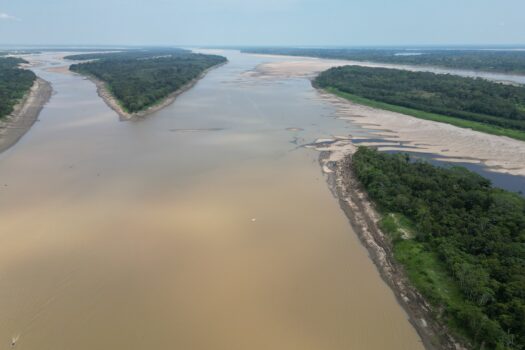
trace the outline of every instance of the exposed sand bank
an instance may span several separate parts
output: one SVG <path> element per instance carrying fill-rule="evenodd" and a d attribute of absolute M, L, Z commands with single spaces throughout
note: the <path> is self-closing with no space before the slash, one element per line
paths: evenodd
<path fill-rule="evenodd" d="M 293 61 L 275 62 L 267 63 L 260 65 L 253 71 L 246 73 L 253 76 L 262 77 L 296 78 L 302 77 L 307 78 L 312 78 L 323 71 L 335 67 L 349 65 L 348 61 L 311 58 L 304 58 L 292 57 Z M 283 58 L 283 56 L 268 56 L 271 57 L 276 57 Z"/>
<path fill-rule="evenodd" d="M 66 75 L 73 74 L 69 69 L 69 65 L 65 65 L 67 66 L 58 66 L 45 69 L 46 71 L 55 73 L 66 74 Z"/>
<path fill-rule="evenodd" d="M 109 90 L 106 83 L 92 76 L 86 76 L 86 78 L 93 82 L 96 86 L 98 95 L 104 100 L 106 104 L 118 114 L 121 120 L 129 120 L 142 118 L 161 110 L 170 105 L 176 100 L 178 96 L 192 88 L 192 87 L 210 71 L 220 67 L 228 63 L 226 62 L 212 67 L 202 72 L 199 76 L 192 80 L 182 87 L 169 95 L 158 103 L 140 112 L 132 113 L 127 112 Z"/>
<path fill-rule="evenodd" d="M 408 150 L 412 152 L 431 153 L 451 158 L 452 161 L 481 163 L 494 172 L 508 173 L 514 175 L 525 176 L 525 142 L 506 137 L 493 135 L 458 127 L 448 124 L 424 120 L 398 113 L 373 108 L 356 104 L 328 93 L 321 91 L 320 95 L 322 99 L 337 106 L 337 116 L 342 119 L 348 120 L 369 130 L 375 130 L 373 133 L 385 139 L 385 143 L 373 143 L 381 150 L 394 150 L 399 151 Z"/>
<path fill-rule="evenodd" d="M 429 121 L 398 113 L 373 108 L 353 103 L 347 100 L 320 90 L 319 97 L 337 108 L 336 116 L 372 131 L 373 135 L 385 139 L 385 143 L 373 143 L 381 150 L 408 150 L 412 152 L 431 153 L 451 158 L 455 161 L 465 161 L 484 164 L 487 168 L 495 172 L 508 173 L 514 175 L 525 176 L 525 142 L 506 137 L 487 134 L 443 123 Z M 341 65 L 341 61 L 310 59 L 302 59 L 297 61 L 277 62 L 260 65 L 255 71 L 248 73 L 267 78 L 284 78 L 295 77 L 312 78 L 318 73 L 331 67 Z M 352 140 L 351 134 L 347 139 Z"/>
<path fill-rule="evenodd" d="M 281 73 L 300 76 L 314 73 L 320 69 L 325 70 L 333 67 L 351 65 L 364 67 L 398 69 L 416 72 L 432 72 L 438 74 L 452 74 L 464 77 L 481 78 L 505 84 L 514 85 L 521 85 L 525 84 L 525 75 L 504 73 L 481 71 L 470 69 L 458 69 L 427 65 L 416 65 L 402 64 L 386 63 L 366 61 L 358 61 L 320 58 L 295 56 L 273 55 L 265 55 L 259 54 L 258 56 L 268 57 L 281 59 L 285 58 L 290 61 L 269 63 L 261 65 L 262 70 L 271 70 L 275 74 Z M 301 66 L 306 67 L 304 71 Z M 285 62 L 285 66 L 280 64 Z"/>
<path fill-rule="evenodd" d="M 45 104 L 49 101 L 53 91 L 51 85 L 46 81 L 38 77 L 29 92 L 15 107 L 12 113 L 4 119 L 0 119 L 0 152 L 3 152 L 18 142 L 23 135 L 27 132 L 36 121 L 40 112 Z"/>

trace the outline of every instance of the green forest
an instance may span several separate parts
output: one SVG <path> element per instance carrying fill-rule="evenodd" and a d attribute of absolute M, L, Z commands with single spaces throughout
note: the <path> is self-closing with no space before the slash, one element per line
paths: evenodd
<path fill-rule="evenodd" d="M 161 57 L 169 57 L 173 55 L 180 57 L 186 55 L 190 56 L 192 55 L 191 51 L 175 48 L 151 48 L 147 49 L 128 49 L 120 51 L 108 52 L 99 52 L 85 53 L 66 56 L 63 58 L 70 60 L 75 60 L 79 61 L 104 59 L 105 60 L 124 60 L 139 59 Z"/>
<path fill-rule="evenodd" d="M 468 339 L 473 348 L 498 349 L 525 349 L 525 199 L 516 194 L 493 188 L 488 180 L 461 167 L 443 168 L 434 166 L 422 161 L 412 161 L 407 154 L 386 154 L 370 148 L 360 147 L 353 156 L 351 166 L 358 179 L 383 214 L 382 227 L 390 233 L 393 241 L 395 258 L 403 264 L 412 282 L 434 305 L 437 316 L 445 320 L 456 333 Z"/>
<path fill-rule="evenodd" d="M 525 74 L 525 52 L 508 50 L 449 50 L 427 49 L 422 50 L 408 49 L 334 49 L 328 48 L 324 49 L 306 48 L 245 48 L 242 52 L 253 53 L 272 54 L 296 56 L 301 56 L 359 61 L 412 65 L 436 66 L 457 69 L 463 69 L 493 72 L 521 74 Z"/>
<path fill-rule="evenodd" d="M 30 89 L 36 79 L 36 75 L 32 71 L 19 68 L 19 64 L 26 62 L 20 58 L 8 57 L 0 57 L 0 118 L 3 118 L 9 115 L 13 111 L 13 107 L 19 102 Z"/>
<path fill-rule="evenodd" d="M 353 66 L 344 66 L 330 69 L 320 74 L 314 81 L 314 85 L 321 88 L 332 89 L 351 95 L 388 104 L 460 119 L 506 129 L 516 130 L 525 135 L 525 87 L 497 83 L 481 79 L 466 78 L 453 75 L 436 74 L 428 72 L 411 72 L 402 70 L 379 68 L 372 68 Z"/>
<path fill-rule="evenodd" d="M 78 73 L 92 76 L 105 82 L 111 92 L 117 99 L 126 111 L 132 113 L 143 110 L 157 103 L 196 78 L 206 70 L 216 65 L 226 62 L 226 58 L 214 55 L 195 54 L 185 50 L 175 49 L 166 49 L 162 50 L 136 50 L 113 53 L 84 54 L 65 57 L 72 60 L 94 60 L 94 61 L 71 65 L 70 70 Z"/>

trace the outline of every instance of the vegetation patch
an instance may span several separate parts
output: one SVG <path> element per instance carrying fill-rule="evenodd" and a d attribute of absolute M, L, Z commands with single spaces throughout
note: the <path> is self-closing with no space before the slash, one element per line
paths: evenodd
<path fill-rule="evenodd" d="M 381 153 L 373 149 L 362 147 L 353 155 L 352 170 L 384 215 L 380 224 L 382 229 L 391 235 L 394 248 L 394 256 L 404 267 L 412 283 L 433 304 L 436 317 L 443 320 L 460 336 L 466 338 L 473 348 L 498 349 L 524 349 L 525 342 L 525 199 L 516 194 L 493 188 L 488 180 L 461 167 L 441 168 L 419 161 L 414 162 L 406 155 Z"/>
<path fill-rule="evenodd" d="M 0 118 L 4 118 L 13 112 L 14 106 L 28 93 L 36 79 L 36 75 L 32 71 L 19 68 L 19 64 L 27 62 L 20 58 L 8 57 L 0 57 Z"/>
<path fill-rule="evenodd" d="M 525 134 L 525 113 L 522 107 L 525 102 L 525 87 L 491 82 L 483 79 L 476 79 L 425 72 L 412 72 L 392 69 L 345 66 L 330 69 L 320 74 L 314 81 L 315 86 L 323 88 L 360 103 L 408 114 L 421 118 L 445 122 L 482 131 L 517 137 L 522 139 Z"/>
<path fill-rule="evenodd" d="M 109 90 L 119 102 L 125 111 L 131 113 L 139 112 L 158 103 L 171 94 L 177 91 L 193 80 L 197 78 L 206 70 L 219 64 L 226 62 L 226 58 L 214 55 L 195 54 L 185 50 L 177 49 L 164 49 L 160 50 L 138 50 L 110 53 L 83 54 L 65 57 L 69 59 L 78 60 L 91 60 L 93 61 L 71 65 L 70 70 L 79 73 L 92 76 L 106 83 Z"/>

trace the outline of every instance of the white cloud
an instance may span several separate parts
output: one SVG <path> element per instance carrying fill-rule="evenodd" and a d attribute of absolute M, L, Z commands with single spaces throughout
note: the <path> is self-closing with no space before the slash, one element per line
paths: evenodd
<path fill-rule="evenodd" d="M 10 15 L 6 13 L 1 13 L 0 11 L 0 20 L 13 20 L 17 21 L 21 20 L 16 17 Z"/>

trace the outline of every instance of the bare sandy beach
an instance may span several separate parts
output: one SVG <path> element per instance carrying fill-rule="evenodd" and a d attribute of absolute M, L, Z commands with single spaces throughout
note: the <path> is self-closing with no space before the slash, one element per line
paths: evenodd
<path fill-rule="evenodd" d="M 481 78 L 505 84 L 514 85 L 520 85 L 525 84 L 525 75 L 482 71 L 463 69 L 458 69 L 435 66 L 423 65 L 419 66 L 415 65 L 397 64 L 363 61 L 358 61 L 295 56 L 273 55 L 256 55 L 258 56 L 281 59 L 286 58 L 288 62 L 275 62 L 264 64 L 263 67 L 272 69 L 272 75 L 285 74 L 290 77 L 311 76 L 322 71 L 333 67 L 351 65 L 364 67 L 398 69 L 416 72 L 432 72 L 438 74 L 452 74 L 465 77 Z"/>
<path fill-rule="evenodd" d="M 353 103 L 347 100 L 323 91 L 319 91 L 319 97 L 337 108 L 337 117 L 361 126 L 366 129 L 373 130 L 373 134 L 385 139 L 385 143 L 373 143 L 381 150 L 407 150 L 408 145 L 411 152 L 431 153 L 436 154 L 449 158 L 453 161 L 477 163 L 483 164 L 492 171 L 517 175 L 525 176 L 525 142 L 516 140 L 506 137 L 487 134 L 438 122 L 429 121 L 398 113 L 373 108 Z M 340 66 L 342 61 L 337 61 L 313 59 L 301 59 L 296 61 L 276 62 L 260 65 L 255 71 L 247 73 L 266 78 L 272 78 L 283 79 L 292 77 L 303 78 L 312 78 L 320 72 L 335 66 Z M 347 139 L 352 140 L 351 134 Z"/>
<path fill-rule="evenodd" d="M 280 58 L 287 58 L 292 60 L 265 63 L 258 66 L 254 71 L 248 72 L 246 74 L 263 78 L 276 78 L 313 78 L 321 72 L 334 67 L 349 65 L 349 61 L 337 60 L 333 60 L 313 58 L 303 57 L 281 56 L 264 55 L 265 57 Z"/>
<path fill-rule="evenodd" d="M 57 67 L 53 67 L 45 69 L 46 71 L 55 73 L 66 74 L 74 74 L 69 70 L 69 66 L 55 66 Z"/>
<path fill-rule="evenodd" d="M 483 164 L 492 171 L 525 176 L 525 142 L 505 137 L 487 134 L 469 129 L 461 128 L 448 124 L 429 121 L 393 112 L 373 108 L 353 103 L 333 95 L 320 91 L 320 97 L 338 106 L 337 116 L 342 119 L 349 120 L 368 129 L 377 130 L 376 134 L 385 138 L 385 143 L 373 143 L 381 150 L 391 150 L 404 151 L 408 145 L 411 152 L 431 153 L 448 157 L 452 161 L 478 163 Z"/>
<path fill-rule="evenodd" d="M 22 136 L 26 133 L 37 120 L 39 114 L 43 107 L 49 100 L 53 92 L 51 85 L 46 81 L 40 78 L 37 78 L 29 93 L 15 107 L 12 113 L 8 116 L 0 121 L 0 152 L 3 152 L 18 142 Z"/>

